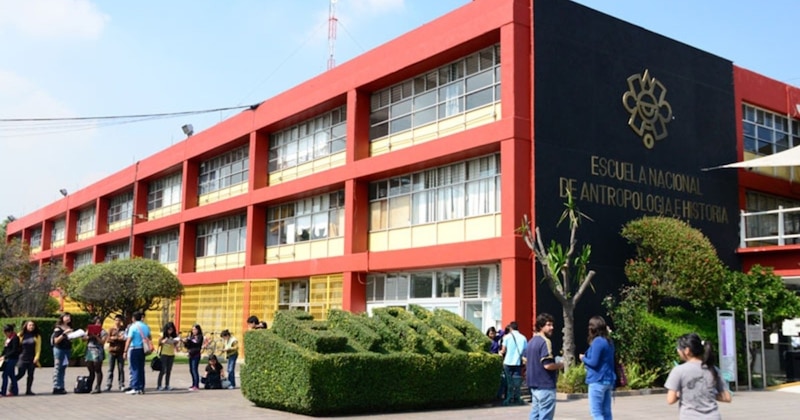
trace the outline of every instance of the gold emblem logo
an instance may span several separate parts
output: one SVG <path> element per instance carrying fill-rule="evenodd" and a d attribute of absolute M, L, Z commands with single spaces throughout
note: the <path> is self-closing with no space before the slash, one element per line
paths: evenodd
<path fill-rule="evenodd" d="M 672 110 L 670 105 L 665 99 L 667 91 L 663 84 L 649 74 L 647 69 L 641 74 L 634 74 L 627 78 L 628 90 L 622 97 L 624 107 L 631 114 L 627 124 L 642 140 L 647 149 L 652 149 L 656 141 L 661 140 L 668 135 L 666 125 L 672 120 Z"/>

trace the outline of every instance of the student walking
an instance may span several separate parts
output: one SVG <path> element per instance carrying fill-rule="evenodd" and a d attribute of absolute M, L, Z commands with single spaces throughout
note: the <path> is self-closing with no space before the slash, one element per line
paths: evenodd
<path fill-rule="evenodd" d="M 37 325 L 34 321 L 30 320 L 23 323 L 22 331 L 19 334 L 20 341 L 22 352 L 21 350 L 16 378 L 19 382 L 27 373 L 26 384 L 26 390 L 25 395 L 34 395 L 32 388 L 35 368 L 39 366 L 39 361 L 41 349 L 41 335 Z"/>
<path fill-rule="evenodd" d="M 8 324 L 4 326 L 5 338 L 3 352 L 0 361 L 2 361 L 2 387 L 0 393 L 3 396 L 18 396 L 18 387 L 15 369 L 21 352 L 21 348 L 19 336 L 15 333 L 13 324 Z"/>
<path fill-rule="evenodd" d="M 676 350 L 683 363 L 673 368 L 668 376 L 665 386 L 667 390 L 667 404 L 673 404 L 679 401 L 679 419 L 712 419 L 716 420 L 721 418 L 717 402 L 731 402 L 731 395 L 715 364 L 715 354 L 710 342 L 703 342 L 696 333 L 689 333 L 678 338 Z"/>

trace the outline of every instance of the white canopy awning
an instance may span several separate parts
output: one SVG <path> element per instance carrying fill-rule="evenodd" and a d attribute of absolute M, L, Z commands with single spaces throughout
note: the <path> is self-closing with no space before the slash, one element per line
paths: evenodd
<path fill-rule="evenodd" d="M 800 146 L 799 146 L 774 154 L 739 162 L 708 168 L 704 168 L 703 171 L 724 168 L 743 168 L 766 167 L 777 167 L 800 166 Z"/>

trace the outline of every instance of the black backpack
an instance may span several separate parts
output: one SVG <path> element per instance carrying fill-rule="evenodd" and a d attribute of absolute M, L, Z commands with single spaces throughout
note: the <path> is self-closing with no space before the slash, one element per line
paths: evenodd
<path fill-rule="evenodd" d="M 79 394 L 90 393 L 91 389 L 87 376 L 78 376 L 76 380 L 76 384 L 74 389 L 74 393 Z"/>

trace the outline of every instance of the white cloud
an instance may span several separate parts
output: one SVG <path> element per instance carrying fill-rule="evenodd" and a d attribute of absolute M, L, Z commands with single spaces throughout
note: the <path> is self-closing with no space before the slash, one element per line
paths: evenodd
<path fill-rule="evenodd" d="M 60 38 L 69 37 L 95 39 L 99 37 L 110 18 L 110 16 L 98 10 L 95 4 L 88 0 L 0 0 L 0 30 L 4 27 L 10 27 L 26 35 L 37 38 Z"/>
<path fill-rule="evenodd" d="M 377 15 L 398 11 L 403 9 L 405 5 L 403 0 L 346 0 L 350 3 L 352 3 L 352 9 L 358 12 L 367 13 Z"/>

